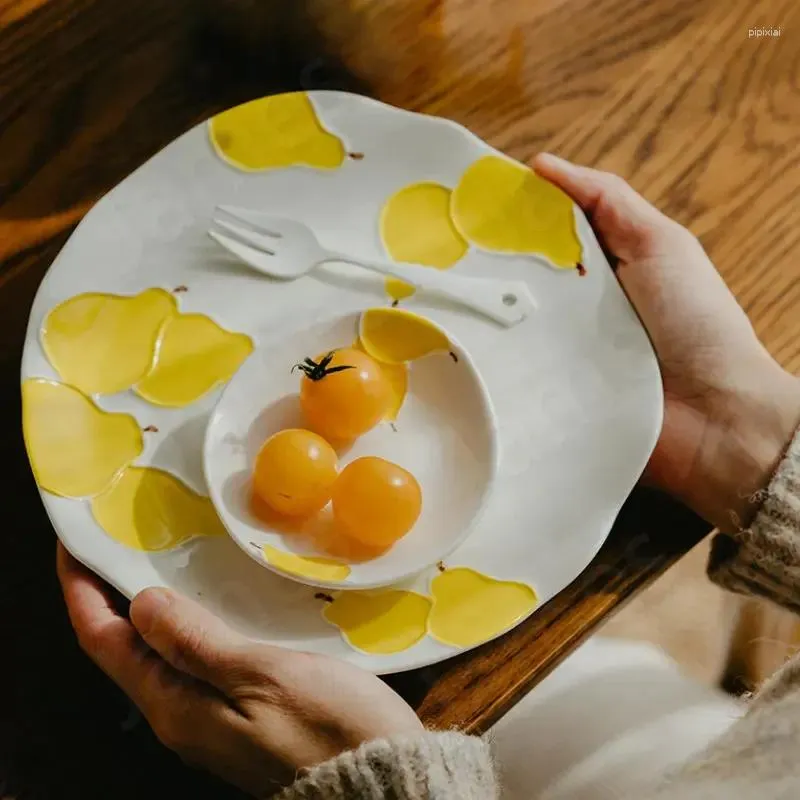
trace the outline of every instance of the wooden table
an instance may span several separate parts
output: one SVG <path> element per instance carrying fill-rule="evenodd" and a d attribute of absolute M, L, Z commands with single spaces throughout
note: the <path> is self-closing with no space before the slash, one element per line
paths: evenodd
<path fill-rule="evenodd" d="M 455 118 L 495 145 L 523 161 L 543 148 L 620 173 L 658 205 L 699 234 L 770 348 L 790 368 L 800 367 L 800 315 L 791 312 L 800 297 L 800 46 L 800 4 L 792 0 L 695 0 L 231 0 L 0 0 L 0 395 L 6 423 L 1 439 L 5 520 L 0 537 L 0 798 L 130 798 L 209 797 L 228 794 L 206 777 L 188 772 L 156 744 L 119 694 L 79 653 L 66 621 L 52 567 L 55 540 L 30 477 L 19 432 L 18 366 L 28 310 L 45 270 L 79 219 L 103 193 L 179 133 L 224 107 L 269 92 L 299 88 L 346 88 L 368 92 L 392 104 Z M 663 499 L 638 490 L 626 506 L 609 540 L 590 569 L 528 622 L 495 644 L 396 681 L 431 725 L 484 730 L 563 658 L 612 611 L 665 570 L 707 532 L 703 523 Z M 780 38 L 749 38 L 748 28 L 781 25 Z"/>

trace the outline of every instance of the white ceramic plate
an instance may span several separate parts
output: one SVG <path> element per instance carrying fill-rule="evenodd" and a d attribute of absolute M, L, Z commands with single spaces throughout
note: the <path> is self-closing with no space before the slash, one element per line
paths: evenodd
<path fill-rule="evenodd" d="M 180 137 L 110 192 L 85 218 L 49 270 L 31 310 L 21 377 L 58 377 L 40 348 L 39 333 L 47 312 L 57 304 L 81 292 L 137 293 L 149 287 L 188 287 L 179 297 L 182 311 L 204 312 L 226 327 L 250 334 L 258 345 L 305 325 L 386 302 L 382 280 L 350 269 L 329 267 L 291 283 L 275 283 L 233 262 L 205 236 L 216 203 L 257 208 L 309 223 L 327 247 L 371 258 L 383 255 L 378 225 L 381 206 L 392 193 L 414 181 L 435 181 L 452 188 L 472 161 L 495 151 L 461 127 L 448 121 L 394 109 L 361 96 L 321 91 L 311 96 L 321 122 L 364 159 L 348 160 L 335 171 L 297 167 L 246 174 L 221 161 L 210 145 L 205 124 Z M 513 330 L 502 329 L 444 303 L 417 295 L 404 304 L 444 326 L 467 349 L 490 390 L 497 416 L 501 459 L 496 488 L 476 530 L 447 560 L 447 567 L 465 566 L 506 581 L 520 581 L 535 588 L 543 603 L 575 579 L 596 553 L 655 446 L 662 419 L 662 391 L 656 359 L 646 335 L 612 273 L 584 217 L 576 211 L 587 276 L 551 269 L 530 258 L 491 255 L 472 248 L 456 267 L 464 275 L 495 275 L 528 281 L 540 308 Z M 355 649 L 323 617 L 314 590 L 265 571 L 227 538 L 197 539 L 173 551 L 149 553 L 128 549 L 106 536 L 93 519 L 88 502 L 41 494 L 58 535 L 73 554 L 129 596 L 156 583 L 187 593 L 248 635 L 261 640 L 345 658 L 376 672 L 398 671 L 433 663 L 468 648 L 447 646 L 429 637 L 393 655 L 371 655 Z M 127 392 L 96 398 L 101 408 L 131 413 L 143 428 L 155 426 L 137 463 L 167 469 L 199 492 L 206 492 L 202 469 L 203 436 L 218 391 L 183 409 L 158 408 Z M 411 586 L 427 594 L 435 569 L 420 575 Z"/>

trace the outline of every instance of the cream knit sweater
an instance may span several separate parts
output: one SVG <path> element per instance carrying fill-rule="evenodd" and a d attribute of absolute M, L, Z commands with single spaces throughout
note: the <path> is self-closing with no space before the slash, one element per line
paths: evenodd
<path fill-rule="evenodd" d="M 374 741 L 309 770 L 279 796 L 283 800 L 490 800 L 501 797 L 487 744 L 483 740 L 454 733 L 427 733 L 417 738 Z M 651 796 L 637 800 L 775 800 L 800 798 L 800 656 L 796 656 L 766 685 L 752 703 L 748 713 L 698 757 L 692 760 Z M 714 581 L 736 592 L 761 594 L 800 612 L 800 436 L 798 432 L 767 490 L 753 500 L 761 504 L 752 525 L 734 538 L 718 534 L 714 542 L 708 572 Z"/>

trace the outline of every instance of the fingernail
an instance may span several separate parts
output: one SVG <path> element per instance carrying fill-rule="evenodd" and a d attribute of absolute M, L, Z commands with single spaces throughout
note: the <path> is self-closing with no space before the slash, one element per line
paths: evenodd
<path fill-rule="evenodd" d="M 173 601 L 172 593 L 164 588 L 154 587 L 145 590 L 135 597 L 131 604 L 131 620 L 141 635 L 146 637 L 153 628 L 158 620 L 171 605 Z"/>

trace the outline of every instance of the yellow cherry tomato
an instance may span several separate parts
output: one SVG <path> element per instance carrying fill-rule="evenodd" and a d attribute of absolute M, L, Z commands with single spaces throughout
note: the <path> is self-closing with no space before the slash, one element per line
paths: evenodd
<path fill-rule="evenodd" d="M 287 516 L 305 516 L 318 511 L 330 501 L 332 487 L 337 479 L 338 463 L 336 454 L 330 444 L 317 434 L 301 429 L 288 429 L 275 434 L 266 441 L 257 456 L 253 476 L 253 485 L 256 495 L 274 511 Z"/>
<path fill-rule="evenodd" d="M 342 534 L 370 546 L 384 548 L 389 546 L 409 532 L 417 521 L 422 507 L 422 494 L 418 482 L 410 472 L 393 463 L 378 457 L 362 457 L 352 462 L 343 469 L 333 487 L 332 496 L 332 506 L 335 523 Z"/>
<path fill-rule="evenodd" d="M 387 416 L 391 409 L 392 391 L 389 382 L 379 364 L 367 354 L 354 348 L 344 348 L 321 355 L 315 360 L 307 359 L 297 367 L 304 373 L 301 384 L 300 399 L 303 412 L 309 427 L 329 440 L 340 442 L 353 440 L 371 429 Z"/>

